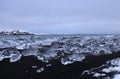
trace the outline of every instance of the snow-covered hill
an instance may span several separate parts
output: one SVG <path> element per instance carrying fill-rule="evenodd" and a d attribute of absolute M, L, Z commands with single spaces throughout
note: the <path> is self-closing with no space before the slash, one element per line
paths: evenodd
<path fill-rule="evenodd" d="M 6 31 L 2 31 L 1 30 L 0 35 L 34 35 L 32 33 L 25 31 L 13 30 L 10 31 L 10 30 Z"/>

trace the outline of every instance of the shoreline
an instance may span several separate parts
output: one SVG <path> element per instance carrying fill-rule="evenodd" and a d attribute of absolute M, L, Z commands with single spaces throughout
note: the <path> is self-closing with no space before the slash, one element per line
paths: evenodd
<path fill-rule="evenodd" d="M 81 62 L 75 62 L 72 64 L 66 65 L 62 65 L 60 61 L 58 60 L 54 60 L 49 63 L 42 63 L 41 61 L 37 60 L 37 58 L 33 56 L 22 57 L 21 60 L 18 61 L 14 63 L 10 63 L 8 59 L 4 59 L 4 60 L 0 62 L 0 70 L 1 70 L 0 74 L 2 78 L 7 79 L 69 79 L 67 78 L 72 79 L 87 79 L 85 78 L 94 79 L 91 77 L 86 75 L 82 76 L 80 76 L 81 74 L 84 70 L 88 70 L 92 68 L 99 67 L 99 66 L 104 64 L 106 61 L 116 58 L 120 57 L 120 53 L 119 52 L 117 53 L 109 54 L 109 55 L 93 56 L 87 56 L 86 59 Z M 36 69 L 32 68 L 32 66 L 37 66 L 39 68 L 44 67 L 45 69 L 44 71 L 40 73 L 36 73 Z M 53 66 L 47 67 L 46 67 L 47 64 L 51 64 Z"/>

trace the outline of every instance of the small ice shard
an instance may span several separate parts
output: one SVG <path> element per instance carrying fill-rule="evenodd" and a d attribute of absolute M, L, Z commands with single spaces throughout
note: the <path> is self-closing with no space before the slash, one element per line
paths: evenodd
<path fill-rule="evenodd" d="M 4 59 L 3 54 L 4 51 L 0 51 L 0 61 L 2 61 Z"/>
<path fill-rule="evenodd" d="M 0 60 L 1 62 L 4 58 L 1 54 L 0 56 Z"/>
<path fill-rule="evenodd" d="M 107 73 L 111 72 L 111 69 L 105 68 L 101 71 Z"/>
<path fill-rule="evenodd" d="M 38 57 L 36 58 L 42 62 L 46 63 L 50 63 L 49 62 L 47 59 L 46 60 L 44 56 L 36 56 Z"/>
<path fill-rule="evenodd" d="M 32 66 L 32 68 L 37 68 L 37 66 Z"/>
<path fill-rule="evenodd" d="M 86 58 L 85 57 L 85 56 L 81 54 L 72 54 L 74 55 L 70 55 L 69 58 L 70 60 L 75 61 L 81 61 Z"/>
<path fill-rule="evenodd" d="M 43 59 L 44 61 L 44 57 L 42 56 L 37 56 L 37 59 L 42 61 Z"/>
<path fill-rule="evenodd" d="M 44 70 L 43 66 L 42 68 L 39 68 L 35 71 L 38 73 L 40 73 L 44 71 Z"/>
<path fill-rule="evenodd" d="M 97 77 L 106 76 L 106 74 L 95 73 L 93 76 L 93 77 Z"/>
<path fill-rule="evenodd" d="M 62 64 L 65 65 L 72 64 L 74 62 L 72 61 L 71 61 L 67 58 L 62 58 L 61 61 Z"/>
<path fill-rule="evenodd" d="M 48 67 L 52 66 L 52 64 L 47 64 L 46 67 Z"/>
<path fill-rule="evenodd" d="M 70 51 L 73 51 L 78 49 L 78 47 L 71 47 Z"/>

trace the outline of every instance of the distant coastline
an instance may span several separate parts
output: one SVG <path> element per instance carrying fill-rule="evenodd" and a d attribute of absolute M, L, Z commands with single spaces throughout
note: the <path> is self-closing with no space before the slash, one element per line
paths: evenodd
<path fill-rule="evenodd" d="M 14 31 L 2 31 L 1 30 L 0 35 L 34 35 L 34 34 L 29 32 L 16 30 L 12 30 Z"/>

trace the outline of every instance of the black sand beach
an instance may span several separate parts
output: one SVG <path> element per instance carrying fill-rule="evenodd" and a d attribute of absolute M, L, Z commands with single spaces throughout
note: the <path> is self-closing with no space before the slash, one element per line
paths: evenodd
<path fill-rule="evenodd" d="M 1 79 L 94 79 L 93 77 L 86 75 L 81 76 L 81 73 L 85 70 L 86 70 L 97 67 L 103 64 L 107 61 L 112 59 L 120 57 L 120 53 L 118 52 L 119 53 L 115 53 L 108 55 L 94 56 L 90 56 L 86 57 L 86 59 L 81 62 L 76 62 L 72 64 L 68 65 L 62 65 L 60 61 L 58 60 L 54 60 L 50 62 L 53 65 L 48 67 L 45 66 L 49 63 L 43 63 L 37 60 L 34 56 L 22 57 L 20 61 L 14 63 L 10 63 L 8 59 L 4 59 L 4 60 L 0 62 L 0 75 Z M 36 72 L 36 69 L 38 68 L 32 68 L 32 66 L 37 66 L 39 68 L 44 67 L 45 70 L 43 72 L 39 73 Z"/>

